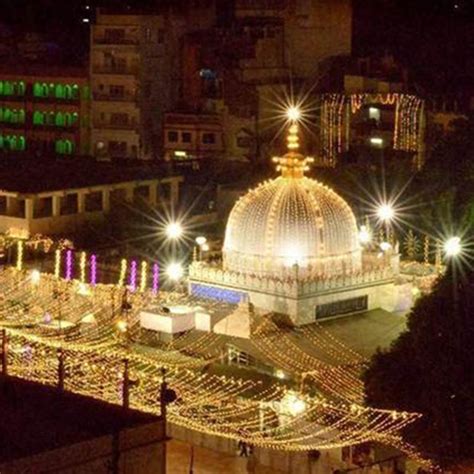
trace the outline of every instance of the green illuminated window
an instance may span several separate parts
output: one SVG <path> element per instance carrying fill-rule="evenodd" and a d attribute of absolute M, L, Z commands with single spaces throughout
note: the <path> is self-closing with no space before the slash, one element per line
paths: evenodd
<path fill-rule="evenodd" d="M 4 150 L 19 151 L 24 151 L 26 148 L 26 141 L 24 136 L 5 135 L 7 136 L 0 135 L 0 149 Z"/>
<path fill-rule="evenodd" d="M 65 118 L 63 113 L 62 112 L 58 112 L 56 115 L 55 120 L 55 125 L 58 126 L 64 127 L 65 125 Z"/>
<path fill-rule="evenodd" d="M 0 122 L 9 123 L 25 123 L 25 111 L 22 109 L 11 109 L 2 107 L 0 110 Z"/>
<path fill-rule="evenodd" d="M 61 84 L 56 84 L 55 87 L 55 97 L 58 98 L 62 99 L 66 98 L 66 87 Z"/>
<path fill-rule="evenodd" d="M 39 83 L 34 83 L 33 88 L 33 93 L 34 97 L 42 97 L 43 95 L 43 88 L 41 84 Z"/>
<path fill-rule="evenodd" d="M 65 139 L 63 140 L 57 140 L 55 144 L 55 149 L 56 153 L 61 154 L 72 154 L 74 151 L 74 143 L 70 140 Z"/>
<path fill-rule="evenodd" d="M 45 120 L 44 113 L 40 111 L 35 111 L 33 115 L 33 124 L 36 125 L 44 125 Z"/>

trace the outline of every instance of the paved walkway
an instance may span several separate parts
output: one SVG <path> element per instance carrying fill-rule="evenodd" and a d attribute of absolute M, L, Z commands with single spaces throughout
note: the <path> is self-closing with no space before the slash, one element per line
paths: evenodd
<path fill-rule="evenodd" d="M 167 445 L 167 474 L 199 474 L 246 474 L 249 472 L 246 467 L 247 459 L 222 453 L 199 447 L 194 447 L 194 457 L 193 470 L 190 472 L 191 452 L 191 448 L 189 444 L 175 440 L 171 440 Z M 258 466 L 253 474 L 283 474 L 283 471 Z"/>

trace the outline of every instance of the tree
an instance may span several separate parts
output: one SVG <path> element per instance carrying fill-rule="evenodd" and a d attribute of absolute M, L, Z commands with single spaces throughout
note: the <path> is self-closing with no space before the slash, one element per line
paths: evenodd
<path fill-rule="evenodd" d="M 385 351 L 377 351 L 364 375 L 367 403 L 371 406 L 422 413 L 422 418 L 405 429 L 407 438 L 427 456 L 444 465 L 474 457 L 474 352 L 472 345 L 474 338 L 474 270 L 466 270 L 461 277 L 459 270 L 451 268 L 437 283 L 432 293 L 420 299 L 408 317 L 407 330 Z"/>

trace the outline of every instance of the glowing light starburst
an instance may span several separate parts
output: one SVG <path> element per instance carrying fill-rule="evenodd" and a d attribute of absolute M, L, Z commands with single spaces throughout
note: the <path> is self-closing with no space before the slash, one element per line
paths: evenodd
<path fill-rule="evenodd" d="M 182 225 L 178 222 L 170 222 L 166 227 L 166 235 L 169 239 L 176 240 L 182 237 L 183 233 L 183 229 Z"/>
<path fill-rule="evenodd" d="M 286 112 L 288 120 L 292 122 L 296 122 L 300 120 L 301 116 L 301 111 L 299 107 L 297 106 L 293 106 L 293 105 L 288 107 L 287 112 Z"/>
<path fill-rule="evenodd" d="M 462 252 L 462 247 L 461 238 L 457 236 L 455 236 L 447 239 L 444 244 L 443 248 L 445 253 L 447 257 L 454 257 L 458 255 Z"/>
<path fill-rule="evenodd" d="M 395 217 L 395 210 L 393 206 L 389 203 L 382 203 L 377 210 L 377 216 L 380 220 L 384 222 L 388 222 L 392 221 Z"/>

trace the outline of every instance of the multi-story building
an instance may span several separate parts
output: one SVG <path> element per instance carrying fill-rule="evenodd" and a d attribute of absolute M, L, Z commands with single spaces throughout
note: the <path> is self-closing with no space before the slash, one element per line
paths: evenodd
<path fill-rule="evenodd" d="M 165 160 L 170 161 L 191 160 L 207 158 L 222 158 L 224 151 L 224 146 L 223 125 L 218 115 L 168 113 L 165 115 L 164 124 L 164 152 Z"/>
<path fill-rule="evenodd" d="M 175 209 L 179 203 L 180 184 L 184 181 L 182 177 L 165 173 L 161 170 L 148 169 L 146 173 L 138 169 L 123 169 L 104 163 L 92 163 L 88 160 L 74 160 L 70 162 L 45 162 L 39 167 L 33 167 L 35 162 L 32 158 L 26 166 L 20 167 L 12 160 L 4 160 L 0 167 L 0 233 L 28 235 L 41 234 L 72 234 L 81 230 L 85 225 L 98 223 L 112 210 L 124 204 L 146 204 L 152 208 L 166 208 Z"/>
<path fill-rule="evenodd" d="M 44 66 L 20 67 L 5 63 L 0 69 L 0 151 L 17 152 L 24 152 L 31 155 L 48 155 L 89 154 L 89 134 L 90 126 L 89 119 L 90 95 L 87 71 L 75 68 Z"/>
<path fill-rule="evenodd" d="M 214 157 L 224 156 L 233 159 L 253 159 L 260 154 L 271 152 L 263 149 L 272 141 L 280 126 L 270 127 L 290 93 L 290 81 L 296 82 L 317 78 L 321 63 L 331 57 L 351 54 L 351 11 L 350 2 L 345 0 L 314 2 L 295 0 L 265 0 L 249 1 L 239 0 L 233 5 L 225 23 L 217 23 L 207 30 L 189 34 L 184 38 L 182 50 L 182 100 L 175 111 L 182 117 L 179 127 L 191 136 L 193 127 L 206 128 L 210 114 L 214 115 L 213 121 L 222 124 L 223 146 L 219 156 L 215 152 Z M 170 125 L 166 122 L 164 129 L 166 147 Z M 180 159 L 183 157 L 165 153 L 166 158 Z M 198 114 L 204 114 L 201 123 L 197 125 Z M 188 157 L 202 155 L 195 150 Z"/>
<path fill-rule="evenodd" d="M 407 72 L 389 56 L 370 58 L 361 58 L 343 66 L 339 83 L 336 76 L 333 84 L 333 88 L 318 96 L 319 106 L 319 140 L 312 152 L 317 158 L 317 164 L 323 166 L 334 166 L 339 163 L 354 163 L 376 165 L 391 159 L 403 160 L 419 169 L 425 161 L 425 144 L 426 113 L 424 100 L 411 92 L 407 77 Z"/>
<path fill-rule="evenodd" d="M 210 22 L 209 15 L 201 14 L 194 16 L 185 11 L 168 8 L 162 11 L 140 12 L 109 10 L 98 9 L 95 23 L 91 30 L 90 74 L 93 97 L 92 108 L 92 141 L 93 153 L 106 159 L 124 158 L 150 159 L 159 157 L 162 151 L 162 122 L 164 112 L 172 109 L 178 100 L 181 87 L 180 72 L 180 51 L 181 39 L 185 32 L 207 26 Z M 211 8 L 203 10 L 212 12 Z"/>
<path fill-rule="evenodd" d="M 253 34 L 260 39 L 273 38 L 274 33 L 268 24 L 269 20 L 275 21 L 279 20 L 284 30 L 284 36 L 283 51 L 277 54 L 283 53 L 285 64 L 290 68 L 294 78 L 317 78 L 321 64 L 328 58 L 350 55 L 352 44 L 352 9 L 350 0 L 325 0 L 321 1 L 297 0 L 235 0 L 235 18 L 240 19 L 267 21 L 260 25 L 260 31 L 255 30 Z"/>

